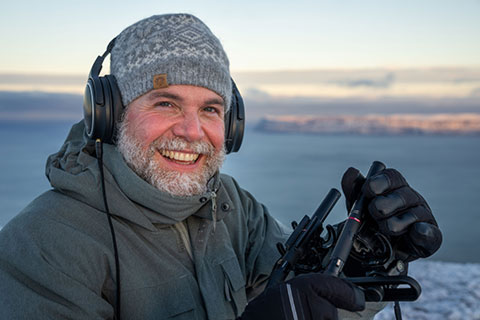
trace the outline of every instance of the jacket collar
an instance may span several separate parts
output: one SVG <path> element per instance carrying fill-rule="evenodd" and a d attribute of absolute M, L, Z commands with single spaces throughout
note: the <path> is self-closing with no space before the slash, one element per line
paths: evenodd
<path fill-rule="evenodd" d="M 137 213 L 145 217 L 153 224 L 162 224 L 171 225 L 184 220 L 190 216 L 193 215 L 206 219 L 212 219 L 212 201 L 231 201 L 225 191 L 219 192 L 221 185 L 220 176 L 218 172 L 208 181 L 208 191 L 201 195 L 183 197 L 175 196 L 157 189 L 142 179 L 128 166 L 115 146 L 106 144 L 104 147 L 104 164 L 110 175 L 109 180 L 113 180 L 112 186 L 116 185 L 119 193 L 120 192 L 135 205 Z M 123 206 L 119 202 L 118 212 L 124 212 L 118 215 L 123 216 L 125 215 Z M 217 220 L 221 219 L 224 215 L 221 214 L 216 216 Z M 112 213 L 115 214 L 114 209 L 112 206 Z M 129 214 L 130 219 L 133 217 Z"/>

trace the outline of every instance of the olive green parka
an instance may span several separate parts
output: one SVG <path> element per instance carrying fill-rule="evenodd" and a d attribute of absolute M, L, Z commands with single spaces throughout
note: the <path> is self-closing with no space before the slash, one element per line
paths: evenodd
<path fill-rule="evenodd" d="M 247 296 L 266 280 L 278 255 L 275 244 L 285 240 L 286 235 L 264 207 L 245 191 L 229 176 L 217 174 L 208 184 L 209 190 L 204 195 L 189 197 L 175 197 L 158 190 L 140 178 L 128 167 L 115 147 L 105 144 L 103 155 L 107 201 L 111 213 L 119 252 L 122 319 L 233 319 L 242 313 L 247 303 Z M 83 135 L 83 122 L 73 127 L 61 150 L 48 158 L 46 172 L 53 189 L 42 194 L 4 227 L 0 234 L 0 282 L 1 292 L 0 319 L 113 319 L 116 288 L 113 244 L 102 196 L 101 181 L 97 160 Z"/>

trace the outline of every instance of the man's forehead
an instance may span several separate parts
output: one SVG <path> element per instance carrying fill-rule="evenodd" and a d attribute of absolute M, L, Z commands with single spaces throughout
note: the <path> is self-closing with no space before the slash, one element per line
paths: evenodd
<path fill-rule="evenodd" d="M 222 97 L 213 91 L 206 88 L 188 85 L 174 85 L 166 88 L 158 89 L 154 89 L 150 91 L 146 94 L 146 97 L 150 102 L 159 98 L 166 98 L 176 100 L 182 102 L 188 101 L 193 99 L 204 104 L 212 104 L 224 106 L 224 101 Z"/>

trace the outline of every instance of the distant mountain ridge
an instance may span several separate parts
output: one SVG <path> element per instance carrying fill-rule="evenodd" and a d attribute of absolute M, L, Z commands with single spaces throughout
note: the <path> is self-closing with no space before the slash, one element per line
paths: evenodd
<path fill-rule="evenodd" d="M 367 135 L 374 134 L 438 134 L 473 135 L 480 134 L 480 114 L 468 113 L 462 113 L 460 114 L 398 114 L 382 115 L 378 114 L 362 115 L 336 115 L 314 116 L 300 116 L 296 115 L 286 116 L 268 116 L 259 121 L 256 127 L 257 130 L 267 132 L 298 133 L 333 134 L 363 134 Z"/>

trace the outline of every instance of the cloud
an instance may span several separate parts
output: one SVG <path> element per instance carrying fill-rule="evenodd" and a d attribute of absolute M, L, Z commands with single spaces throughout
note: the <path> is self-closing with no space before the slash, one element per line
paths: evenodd
<path fill-rule="evenodd" d="M 409 113 L 413 114 L 460 113 L 480 113 L 480 105 L 477 97 L 455 98 L 401 97 L 382 97 L 375 99 L 370 99 L 359 97 L 335 98 L 309 97 L 277 97 L 273 96 L 269 99 L 259 100 L 252 99 L 246 95 L 245 100 L 246 116 L 248 121 L 256 121 L 268 114 L 277 115 L 327 115 L 350 114 L 354 115 L 377 114 L 404 114 Z"/>
<path fill-rule="evenodd" d="M 364 87 L 383 88 L 387 88 L 391 86 L 394 81 L 395 77 L 394 72 L 387 72 L 383 77 L 377 78 L 363 78 L 343 80 L 335 81 L 330 82 L 341 86 L 352 87 L 352 88 L 357 87 Z"/>
<path fill-rule="evenodd" d="M 24 74 L 4 73 L 0 73 L 0 84 L 16 84 L 37 83 L 41 82 L 47 84 L 61 85 L 65 84 L 72 85 L 85 85 L 87 78 L 85 75 L 72 75 L 68 74 L 64 75 L 44 74 Z"/>
<path fill-rule="evenodd" d="M 87 75 L 56 74 L 26 74 L 0 73 L 0 90 L 7 91 L 35 91 L 58 92 L 83 93 L 87 79 Z"/>
<path fill-rule="evenodd" d="M 379 85 L 383 86 L 391 84 L 393 81 L 406 83 L 447 82 L 451 83 L 456 82 L 476 82 L 480 81 L 480 67 L 445 67 L 443 68 L 382 68 L 360 69 L 328 69 L 263 71 L 233 72 L 233 76 L 237 82 L 248 83 L 255 86 L 269 84 L 308 84 L 335 83 L 345 85 Z"/>
<path fill-rule="evenodd" d="M 268 93 L 257 88 L 251 87 L 250 87 L 243 91 L 242 97 L 243 96 L 248 97 L 252 99 L 259 100 L 264 100 L 272 98 L 272 96 Z"/>
<path fill-rule="evenodd" d="M 272 96 L 292 96 L 335 97 L 339 98 L 346 97 L 359 97 L 378 98 L 384 96 L 409 97 L 432 97 L 436 98 L 455 97 L 468 97 L 473 89 L 480 87 L 480 67 L 452 67 L 450 68 L 405 68 L 339 69 L 316 69 L 318 70 L 244 72 L 234 73 L 233 76 L 242 91 L 246 88 L 254 88 Z"/>
<path fill-rule="evenodd" d="M 476 87 L 478 88 L 475 88 L 472 90 L 470 95 L 473 97 L 480 97 L 480 87 Z"/>

